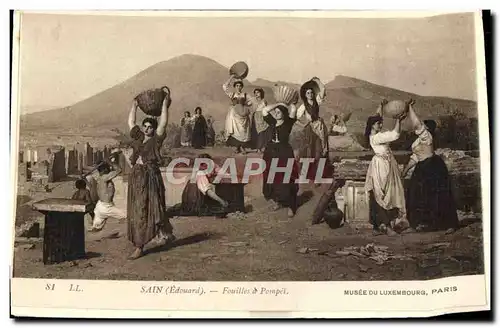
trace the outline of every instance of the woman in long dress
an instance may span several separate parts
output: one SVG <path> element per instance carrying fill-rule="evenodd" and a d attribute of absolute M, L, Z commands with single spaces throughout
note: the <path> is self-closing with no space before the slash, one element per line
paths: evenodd
<path fill-rule="evenodd" d="M 405 177 L 410 169 L 415 167 L 410 180 L 407 201 L 408 220 L 412 229 L 418 231 L 446 230 L 446 233 L 450 233 L 459 227 L 456 204 L 452 192 L 448 169 L 442 158 L 434 153 L 433 138 L 434 132 L 436 125 L 435 121 L 429 120 L 423 122 L 419 119 L 411 105 L 410 106 L 408 116 L 413 123 L 417 137 L 412 146 L 412 154 L 409 161 L 402 172 L 402 176 Z"/>
<path fill-rule="evenodd" d="M 207 146 L 214 146 L 215 144 L 215 135 L 216 137 L 215 131 L 213 126 L 214 120 L 213 118 L 209 116 L 206 120 L 207 122 L 207 134 L 206 132 L 207 140 Z"/>
<path fill-rule="evenodd" d="M 319 114 L 319 107 L 326 97 L 326 92 L 324 87 L 318 78 L 314 78 L 310 81 L 305 83 L 300 90 L 300 96 L 303 103 L 297 110 L 297 120 L 304 126 L 304 142 L 299 152 L 300 158 L 311 158 L 315 161 L 310 164 L 307 176 L 308 179 L 315 179 L 318 169 L 318 165 L 321 158 L 325 159 L 325 166 L 320 176 L 324 178 L 330 177 L 331 173 L 330 166 L 328 162 L 328 129 L 324 121 Z M 318 94 L 316 94 L 312 83 L 316 83 L 319 88 Z"/>
<path fill-rule="evenodd" d="M 294 153 L 289 141 L 289 137 L 293 126 L 296 121 L 296 110 L 295 105 L 290 105 L 290 110 L 285 104 L 277 104 L 264 107 L 262 111 L 263 118 L 270 127 L 273 136 L 266 146 L 263 155 L 266 166 L 263 176 L 263 194 L 266 200 L 272 203 L 274 211 L 284 206 L 288 208 L 288 216 L 292 218 L 295 214 L 298 206 L 297 197 L 299 186 L 295 181 L 299 176 L 299 169 L 295 159 Z M 273 181 L 268 180 L 273 159 L 277 160 L 276 166 L 281 167 L 287 167 L 288 163 L 292 163 L 289 181 L 286 180 L 286 173 L 282 172 L 276 172 Z"/>
<path fill-rule="evenodd" d="M 263 117 L 262 110 L 268 104 L 264 98 L 266 94 L 262 88 L 256 88 L 254 91 L 254 99 L 252 102 L 253 111 L 251 127 L 251 138 L 253 149 L 256 149 L 260 153 L 271 139 L 272 137 L 272 130 L 264 119 Z"/>
<path fill-rule="evenodd" d="M 127 213 L 128 219 L 128 238 L 136 248 L 129 258 L 134 259 L 141 257 L 145 245 L 157 237 L 165 243 L 173 241 L 176 237 L 172 234 L 173 228 L 166 214 L 165 188 L 159 166 L 161 160 L 160 151 L 161 146 L 166 136 L 166 128 L 168 121 L 168 105 L 170 97 L 166 96 L 163 103 L 159 123 L 156 118 L 148 117 L 142 121 L 142 130 L 136 123 L 137 102 L 134 103 L 130 111 L 128 122 L 130 130 L 130 136 L 134 139 L 132 155 L 130 161 L 133 166 L 128 179 Z"/>
<path fill-rule="evenodd" d="M 192 120 L 191 115 L 189 111 L 184 112 L 184 116 L 181 120 L 180 124 L 181 128 L 181 146 L 186 147 L 191 147 L 192 129 Z"/>
<path fill-rule="evenodd" d="M 375 154 L 370 162 L 365 183 L 365 190 L 369 196 L 370 214 L 370 222 L 376 232 L 384 233 L 391 236 L 398 234 L 394 231 L 407 228 L 406 209 L 403 184 L 398 166 L 390 147 L 390 143 L 399 139 L 401 130 L 401 122 L 405 117 L 405 113 L 397 119 L 393 130 L 382 132 L 383 120 L 381 115 L 370 116 L 367 121 L 365 132 L 365 136 Z"/>
<path fill-rule="evenodd" d="M 251 106 L 251 100 L 246 93 L 242 92 L 243 86 L 243 82 L 239 80 L 235 81 L 233 84 L 235 91 L 231 93 L 229 87 L 235 76 L 231 75 L 229 79 L 223 84 L 223 90 L 230 99 L 232 103 L 226 118 L 225 130 L 227 139 L 226 142 L 227 146 L 235 147 L 235 152 L 245 154 L 246 152 L 245 148 L 249 147 L 251 138 L 250 127 L 250 111 L 248 106 Z"/>
<path fill-rule="evenodd" d="M 207 142 L 206 136 L 207 132 L 207 123 L 205 118 L 202 114 L 202 110 L 199 106 L 195 110 L 195 114 L 193 118 L 193 123 L 192 144 L 193 148 L 197 149 L 201 149 L 205 147 Z"/>

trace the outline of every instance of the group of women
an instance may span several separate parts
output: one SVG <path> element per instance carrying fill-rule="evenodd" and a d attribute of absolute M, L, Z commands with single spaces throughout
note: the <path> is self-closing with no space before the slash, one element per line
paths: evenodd
<path fill-rule="evenodd" d="M 457 228 L 458 220 L 446 165 L 441 158 L 434 153 L 433 136 L 435 125 L 432 121 L 420 121 L 413 108 L 414 101 L 407 101 L 405 110 L 396 120 L 395 126 L 391 131 L 382 132 L 383 120 L 382 103 L 376 115 L 368 117 L 365 135 L 375 154 L 369 166 L 366 178 L 366 189 L 370 199 L 370 221 L 377 232 L 394 235 L 401 231 L 443 229 L 450 231 Z M 228 91 L 233 77 L 224 84 L 224 90 L 231 100 L 231 106 L 226 122 L 226 129 L 229 134 L 226 142 L 242 152 L 251 137 L 248 106 L 254 106 L 253 125 L 263 151 L 266 168 L 263 175 L 262 193 L 275 209 L 287 207 L 289 218 L 294 216 L 298 206 L 298 184 L 294 181 L 299 177 L 300 168 L 288 139 L 295 123 L 301 120 L 304 126 L 307 144 L 300 156 L 317 159 L 326 158 L 328 149 L 327 129 L 319 114 L 319 106 L 325 98 L 325 90 L 310 83 L 304 84 L 299 92 L 302 103 L 297 109 L 297 102 L 290 104 L 281 103 L 269 105 L 265 102 L 263 89 L 256 89 L 252 100 L 242 90 L 244 85 L 240 80 L 233 83 L 235 92 Z M 132 259 L 142 256 L 144 246 L 155 238 L 166 244 L 174 240 L 173 229 L 168 219 L 165 198 L 165 189 L 159 167 L 161 161 L 160 149 L 166 133 L 170 96 L 169 91 L 163 103 L 160 119 L 148 117 L 142 121 L 142 129 L 135 121 L 137 106 L 136 102 L 129 113 L 130 134 L 134 141 L 131 162 L 133 167 L 129 177 L 127 206 L 128 226 L 128 237 L 135 247 Z M 413 154 L 409 162 L 401 173 L 390 148 L 390 143 L 398 139 L 401 131 L 401 121 L 407 118 L 411 120 L 417 138 L 412 147 Z M 288 178 L 285 172 L 272 172 L 274 178 L 269 180 L 271 163 L 275 160 L 280 167 L 286 167 L 290 160 L 294 163 Z M 192 143 L 198 145 L 198 131 L 204 131 L 199 126 L 201 112 L 199 108 L 195 111 L 198 118 L 194 125 Z M 402 176 L 406 175 L 414 167 L 407 198 L 404 191 Z M 328 178 L 332 173 L 324 170 L 321 175 Z"/>
<path fill-rule="evenodd" d="M 368 118 L 365 131 L 365 136 L 375 154 L 370 163 L 366 177 L 365 188 L 368 194 L 370 207 L 370 222 L 377 233 L 393 235 L 403 232 L 408 232 L 432 230 L 445 230 L 448 234 L 458 228 L 458 219 L 455 202 L 452 193 L 448 170 L 445 163 L 441 157 L 435 154 L 433 139 L 436 124 L 433 120 L 420 121 L 413 107 L 415 101 L 409 100 L 406 104 L 405 109 L 396 119 L 394 128 L 389 131 L 382 132 L 383 122 L 383 110 L 384 102 L 379 106 L 377 114 Z M 390 143 L 395 141 L 399 138 L 401 130 L 401 122 L 408 118 L 417 137 L 412 146 L 412 154 L 409 161 L 401 172 L 390 148 Z M 414 169 L 409 184 L 406 198 L 403 184 L 404 178 L 413 167 Z"/>
<path fill-rule="evenodd" d="M 181 146 L 186 147 L 192 147 L 196 149 L 201 149 L 207 146 L 212 146 L 215 142 L 215 132 L 213 126 L 213 121 L 211 117 L 206 119 L 202 113 L 201 107 L 196 107 L 194 115 L 192 117 L 190 112 L 186 111 L 180 122 L 181 130 Z"/>
<path fill-rule="evenodd" d="M 258 152 L 263 152 L 263 158 L 266 163 L 266 167 L 263 175 L 263 184 L 262 191 L 264 196 L 272 205 L 274 210 L 285 206 L 288 210 L 288 217 L 294 217 L 298 206 L 297 197 L 298 185 L 295 181 L 299 176 L 301 168 L 296 160 L 294 151 L 289 141 L 291 131 L 296 122 L 300 122 L 304 129 L 304 142 L 299 150 L 299 157 L 315 159 L 309 166 L 307 178 L 313 180 L 318 177 L 326 178 L 332 175 L 328 163 L 328 130 L 324 121 L 319 114 L 319 107 L 326 95 L 324 87 L 318 78 L 314 78 L 302 85 L 299 93 L 302 103 L 297 109 L 298 96 L 296 103 L 288 104 L 281 103 L 268 105 L 264 98 L 265 94 L 261 88 L 255 88 L 252 97 L 243 91 L 243 82 L 232 75 L 223 85 L 223 90 L 232 102 L 226 118 L 226 127 L 227 145 L 235 148 L 236 153 L 246 153 L 245 148 L 256 148 Z M 280 172 L 273 172 L 272 179 L 268 179 L 273 158 L 277 160 L 277 167 L 286 167 L 290 159 L 294 164 L 290 175 Z M 320 159 L 324 159 L 324 168 L 319 168 Z M 231 83 L 234 89 L 230 89 Z"/>

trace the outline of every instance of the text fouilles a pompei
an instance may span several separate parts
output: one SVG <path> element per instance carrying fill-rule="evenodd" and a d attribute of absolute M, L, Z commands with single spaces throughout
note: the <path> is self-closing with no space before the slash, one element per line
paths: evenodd
<path fill-rule="evenodd" d="M 262 287 L 252 287 L 248 288 L 244 287 L 238 287 L 232 288 L 228 287 L 224 287 L 222 292 L 223 294 L 240 295 L 245 295 L 249 294 L 256 295 L 256 294 L 263 295 L 276 295 L 274 296 L 283 295 L 287 295 L 289 294 L 287 289 L 285 288 L 278 288 L 274 289 Z"/>

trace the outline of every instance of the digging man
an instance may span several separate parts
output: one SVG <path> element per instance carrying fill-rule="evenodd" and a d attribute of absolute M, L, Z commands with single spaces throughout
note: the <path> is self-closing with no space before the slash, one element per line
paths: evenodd
<path fill-rule="evenodd" d="M 116 177 L 121 173 L 121 169 L 117 164 L 114 158 L 111 161 L 112 165 L 105 163 L 100 164 L 97 169 L 99 173 L 97 180 L 97 191 L 99 199 L 94 210 L 95 215 L 92 227 L 90 231 L 94 232 L 101 231 L 104 227 L 108 218 L 115 218 L 119 220 L 126 220 L 126 214 L 121 210 L 115 206 L 113 200 L 115 192 L 115 186 L 113 180 Z"/>

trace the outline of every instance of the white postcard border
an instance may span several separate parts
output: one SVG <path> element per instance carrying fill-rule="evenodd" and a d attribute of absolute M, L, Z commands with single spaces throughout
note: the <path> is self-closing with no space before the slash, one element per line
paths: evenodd
<path fill-rule="evenodd" d="M 41 279 L 11 278 L 11 313 L 18 316 L 63 317 L 135 318 L 238 317 L 254 318 L 271 317 L 347 318 L 360 317 L 424 317 L 448 313 L 487 310 L 491 309 L 490 254 L 491 237 L 490 186 L 490 153 L 484 46 L 481 12 L 476 12 L 475 17 L 479 131 L 480 135 L 481 179 L 482 186 L 484 262 L 485 275 L 451 277 L 426 281 L 286 282 L 167 282 Z M 195 286 L 209 289 L 238 288 L 261 288 L 274 289 L 285 288 L 291 296 L 283 299 L 277 296 L 251 294 L 247 295 L 211 296 L 209 300 L 193 304 L 193 295 L 182 294 L 173 300 L 174 304 L 159 302 L 161 294 L 140 294 L 142 286 L 153 285 L 168 287 L 173 284 L 179 286 Z M 345 290 L 369 291 L 374 290 L 424 290 L 428 295 L 419 299 L 415 296 L 381 296 L 369 295 L 347 296 L 343 294 Z M 18 102 L 18 91 L 19 40 L 14 34 L 13 69 L 12 113 L 19 113 Z M 309 17 L 316 15 L 323 17 L 366 17 L 367 12 L 341 12 L 329 11 L 327 16 L 321 16 L 322 12 L 301 12 Z M 17 149 L 19 134 L 18 115 L 11 115 L 11 149 Z M 11 159 L 11 174 L 12 190 L 16 190 L 18 152 L 13 152 Z M 56 290 L 46 290 L 47 284 L 64 285 L 66 289 L 62 287 Z M 19 13 L 17 13 L 13 33 L 19 33 Z M 86 290 L 80 292 L 68 289 L 77 285 Z M 435 293 L 432 291 L 446 288 L 458 290 Z M 262 12 L 256 11 L 249 14 L 262 16 Z M 206 12 L 199 11 L 194 14 L 206 16 Z M 215 302 L 216 309 L 205 306 Z M 247 299 L 249 295 L 258 299 L 251 301 Z M 12 246 L 11 267 L 12 277 L 13 250 Z M 162 12 L 170 15 L 182 12 Z M 276 17 L 280 12 L 273 12 L 271 16 Z M 13 191 L 12 196 L 13 205 L 16 201 Z M 411 298 L 410 302 L 401 302 L 406 298 Z M 383 17 L 380 12 L 376 12 L 377 17 Z M 179 308 L 183 304 L 190 309 Z M 115 307 L 119 302 L 122 307 Z M 56 306 L 63 303 L 63 307 Z"/>

